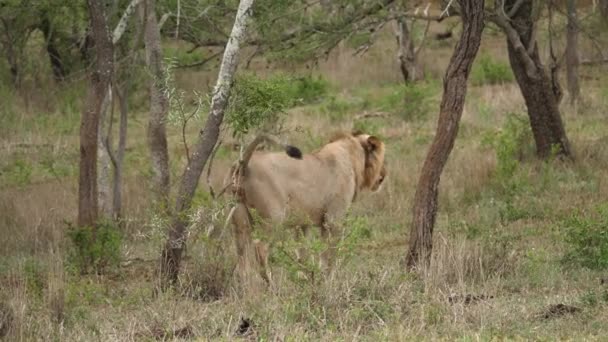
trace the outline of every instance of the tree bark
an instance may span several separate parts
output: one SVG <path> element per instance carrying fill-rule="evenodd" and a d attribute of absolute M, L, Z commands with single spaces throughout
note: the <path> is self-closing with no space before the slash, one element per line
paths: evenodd
<path fill-rule="evenodd" d="M 578 24 L 576 4 L 576 0 L 567 0 L 567 12 L 568 16 L 567 25 L 567 37 L 566 56 L 567 82 L 570 104 L 575 106 L 580 96 L 580 89 L 578 75 L 579 58 L 578 45 Z"/>
<path fill-rule="evenodd" d="M 113 118 L 108 116 L 108 112 L 112 105 L 112 91 L 110 85 L 105 94 L 102 104 L 99 116 L 97 153 L 98 153 L 97 171 L 98 209 L 100 216 L 105 219 L 112 219 L 112 181 L 111 177 L 112 165 L 110 155 L 111 125 L 111 121 Z"/>
<path fill-rule="evenodd" d="M 254 0 L 241 0 L 239 4 L 233 27 L 230 36 L 226 45 L 217 80 L 212 97 L 210 113 L 196 143 L 193 147 L 193 152 L 190 160 L 182 176 L 176 200 L 175 212 L 173 214 L 172 223 L 167 242 L 161 256 L 161 274 L 163 281 L 163 287 L 175 282 L 178 276 L 182 253 L 185 243 L 185 233 L 188 222 L 184 212 L 190 208 L 192 199 L 205 165 L 217 142 L 220 128 L 228 102 L 234 76 L 237 69 L 240 46 L 245 36 L 248 20 L 251 15 L 251 8 Z"/>
<path fill-rule="evenodd" d="M 401 17 L 396 19 L 396 27 L 395 34 L 398 46 L 398 58 L 401 72 L 405 83 L 409 83 L 414 82 L 423 78 L 422 69 L 419 67 L 412 37 L 405 18 Z"/>
<path fill-rule="evenodd" d="M 599 2 L 600 12 L 605 21 L 608 21 L 608 0 L 599 0 Z"/>
<path fill-rule="evenodd" d="M 155 199 L 162 210 L 168 213 L 170 185 L 169 160 L 166 133 L 166 121 L 169 108 L 168 98 L 162 88 L 165 77 L 165 71 L 163 68 L 162 53 L 159 28 L 156 16 L 155 5 L 155 0 L 146 0 L 145 5 L 145 22 L 144 36 L 146 60 L 146 65 L 151 76 L 149 80 L 150 104 L 150 111 L 147 135 L 151 155 L 152 167 L 154 175 L 153 180 L 153 187 L 155 195 Z"/>
<path fill-rule="evenodd" d="M 561 91 L 556 79 L 552 80 L 540 59 L 537 42 L 534 35 L 533 0 L 524 0 L 514 14 L 510 21 L 499 25 L 507 35 L 509 61 L 525 101 L 527 108 L 532 130 L 536 145 L 537 155 L 542 158 L 549 157 L 552 153 L 555 145 L 557 154 L 569 157 L 571 153 L 570 147 L 562 121 L 558 105 L 561 98 Z M 513 6 L 519 0 L 505 0 L 505 11 L 510 12 Z"/>
<path fill-rule="evenodd" d="M 113 162 L 114 169 L 113 196 L 112 214 L 113 218 L 116 222 L 121 222 L 122 214 L 122 176 L 124 156 L 126 148 L 127 128 L 127 123 L 128 119 L 127 115 L 128 111 L 126 94 L 121 94 L 120 89 L 115 85 L 115 90 L 119 104 L 120 115 L 119 137 L 117 150 L 115 156 L 111 155 Z"/>
<path fill-rule="evenodd" d="M 408 269 L 425 269 L 430 265 L 432 246 L 432 238 L 437 210 L 438 187 L 442 171 L 447 161 L 454 144 L 457 135 L 459 122 L 462 114 L 467 88 L 467 82 L 473 62 L 480 46 L 482 32 L 484 27 L 484 0 L 459 0 L 463 26 L 460 39 L 456 46 L 444 77 L 443 86 L 444 90 L 440 110 L 436 134 L 424 162 L 414 199 L 413 214 L 408 251 L 406 261 Z"/>
<path fill-rule="evenodd" d="M 89 88 L 81 121 L 80 134 L 80 161 L 79 184 L 78 225 L 94 227 L 98 217 L 97 186 L 97 150 L 99 117 L 105 94 L 111 82 L 113 71 L 113 49 L 108 28 L 103 1 L 99 0 L 87 0 L 90 19 L 96 59 L 94 69 L 91 75 L 91 84 Z"/>

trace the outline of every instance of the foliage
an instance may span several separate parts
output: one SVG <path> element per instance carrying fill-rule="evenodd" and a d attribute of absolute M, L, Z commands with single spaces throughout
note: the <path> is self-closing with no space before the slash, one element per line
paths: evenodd
<path fill-rule="evenodd" d="M 497 166 L 496 171 L 497 179 L 500 183 L 505 184 L 510 180 L 519 166 L 519 162 L 523 156 L 530 148 L 532 135 L 530 126 L 527 117 L 513 113 L 508 113 L 504 124 L 502 128 L 496 132 L 492 132 L 485 136 L 482 144 L 492 146 L 496 152 Z"/>
<path fill-rule="evenodd" d="M 120 260 L 121 256 L 122 235 L 117 227 L 113 222 L 98 222 L 96 227 L 79 227 L 68 224 L 67 235 L 71 243 L 71 247 L 69 253 L 69 261 L 78 270 L 82 273 L 88 273 L 91 269 L 98 273 L 102 272 L 108 267 L 117 266 Z"/>
<path fill-rule="evenodd" d="M 320 100 L 329 92 L 329 82 L 321 76 L 315 76 L 309 75 L 307 76 L 299 76 L 293 77 L 287 85 L 287 89 L 289 96 L 293 101 L 292 106 L 300 104 L 309 104 Z"/>
<path fill-rule="evenodd" d="M 473 85 L 495 84 L 499 84 L 512 82 L 514 78 L 513 74 L 509 65 L 505 63 L 496 60 L 489 55 L 485 54 L 480 56 L 479 56 L 473 66 L 471 74 L 471 80 Z"/>
<path fill-rule="evenodd" d="M 431 99 L 437 91 L 433 82 L 418 82 L 409 84 L 401 85 L 379 100 L 378 110 L 389 112 L 395 114 L 404 120 L 411 121 L 422 119 L 426 117 L 432 108 L 433 103 Z"/>
<path fill-rule="evenodd" d="M 232 130 L 234 135 L 238 137 L 248 133 L 250 130 L 260 128 L 266 125 L 275 124 L 279 122 L 286 109 L 294 103 L 294 99 L 289 95 L 293 95 L 293 91 L 290 91 L 290 79 L 282 75 L 276 75 L 264 80 L 252 74 L 245 74 L 238 77 L 233 88 L 226 116 L 226 122 Z"/>
<path fill-rule="evenodd" d="M 566 254 L 564 260 L 568 262 L 592 269 L 608 269 L 608 229 L 608 204 L 604 203 L 596 208 L 595 214 L 589 214 L 579 211 L 562 221 L 562 225 L 565 229 L 565 240 L 571 246 Z"/>

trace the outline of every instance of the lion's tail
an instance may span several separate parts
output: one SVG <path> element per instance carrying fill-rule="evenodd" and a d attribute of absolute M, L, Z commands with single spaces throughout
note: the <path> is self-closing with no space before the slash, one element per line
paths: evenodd
<path fill-rule="evenodd" d="M 245 168 L 248 164 L 250 160 L 258 145 L 263 142 L 267 142 L 279 146 L 284 149 L 287 155 L 295 159 L 302 159 L 302 153 L 300 149 L 296 147 L 286 144 L 281 143 L 279 140 L 274 137 L 265 134 L 261 134 L 256 137 L 247 147 L 244 152 L 240 163 L 240 167 Z"/>

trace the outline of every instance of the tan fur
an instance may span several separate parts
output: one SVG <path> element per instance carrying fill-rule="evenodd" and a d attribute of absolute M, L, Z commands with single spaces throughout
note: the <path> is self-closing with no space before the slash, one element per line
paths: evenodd
<path fill-rule="evenodd" d="M 303 155 L 301 159 L 295 159 L 283 153 L 256 152 L 253 145 L 262 139 L 257 138 L 248 148 L 252 153 L 246 155 L 234 174 L 233 181 L 233 191 L 237 195 L 239 210 L 235 211 L 234 223 L 237 233 L 237 249 L 240 258 L 247 258 L 248 242 L 251 222 L 246 209 L 254 209 L 259 216 L 269 223 L 282 223 L 289 217 L 291 222 L 296 217 L 296 224 L 303 226 L 310 224 L 321 227 L 322 236 L 329 238 L 332 234 L 335 222 L 343 217 L 359 192 L 366 190 L 375 191 L 379 189 L 386 175 L 384 159 L 385 153 L 385 144 L 375 137 L 359 133 L 337 135 L 326 145 L 312 153 Z M 263 270 L 262 275 L 268 282 L 270 277 L 266 269 L 267 249 L 258 242 L 255 249 L 257 258 Z"/>

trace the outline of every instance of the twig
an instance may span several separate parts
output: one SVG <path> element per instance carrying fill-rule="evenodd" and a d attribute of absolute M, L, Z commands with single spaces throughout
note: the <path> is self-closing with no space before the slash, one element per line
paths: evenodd
<path fill-rule="evenodd" d="M 223 49 L 215 53 L 209 57 L 198 62 L 190 64 L 184 65 L 178 65 L 174 67 L 176 68 L 189 68 L 201 66 L 205 64 L 214 59 L 221 54 L 223 54 L 224 50 Z"/>
<path fill-rule="evenodd" d="M 222 143 L 222 140 L 220 139 L 212 151 L 211 156 L 210 154 L 208 165 L 206 179 L 207 184 L 212 198 L 216 200 L 216 197 L 212 186 L 210 181 L 210 177 L 214 159 L 215 155 L 217 151 L 220 147 Z"/>
<path fill-rule="evenodd" d="M 384 118 L 389 116 L 389 114 L 384 112 L 373 112 L 371 113 L 365 112 L 355 116 L 354 120 L 359 120 L 369 118 Z"/>

